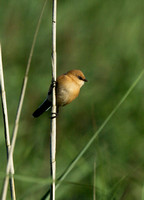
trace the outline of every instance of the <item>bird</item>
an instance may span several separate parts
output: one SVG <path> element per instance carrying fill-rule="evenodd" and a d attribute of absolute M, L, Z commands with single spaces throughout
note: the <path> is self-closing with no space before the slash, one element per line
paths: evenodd
<path fill-rule="evenodd" d="M 64 106 L 72 102 L 74 99 L 78 97 L 80 90 L 80 89 L 84 84 L 87 80 L 84 75 L 82 71 L 77 69 L 75 70 L 71 70 L 59 76 L 58 77 L 56 80 L 56 101 L 57 111 L 56 115 L 58 113 L 59 107 Z M 50 86 L 47 97 L 43 103 L 34 111 L 33 116 L 33 117 L 37 118 L 38 117 L 50 108 L 51 108 L 52 104 L 52 94 L 53 82 Z"/>

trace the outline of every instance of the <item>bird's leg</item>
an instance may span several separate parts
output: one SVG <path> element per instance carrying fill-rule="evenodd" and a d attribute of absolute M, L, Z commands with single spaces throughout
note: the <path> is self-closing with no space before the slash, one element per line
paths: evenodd
<path fill-rule="evenodd" d="M 51 83 L 52 87 L 52 88 L 56 87 L 56 83 L 58 83 L 56 81 L 52 80 L 52 85 Z"/>
<path fill-rule="evenodd" d="M 51 113 L 51 119 L 52 119 L 56 118 L 58 113 L 57 112 L 55 113 Z M 52 88 L 56 87 L 56 81 L 52 80 L 51 87 Z"/>
<path fill-rule="evenodd" d="M 56 118 L 58 113 L 51 113 L 52 117 L 51 115 L 51 119 L 52 119 Z"/>
<path fill-rule="evenodd" d="M 53 119 L 57 117 L 59 112 L 59 107 L 57 105 L 57 112 L 55 113 L 51 113 L 52 117 L 51 115 L 51 119 Z"/>

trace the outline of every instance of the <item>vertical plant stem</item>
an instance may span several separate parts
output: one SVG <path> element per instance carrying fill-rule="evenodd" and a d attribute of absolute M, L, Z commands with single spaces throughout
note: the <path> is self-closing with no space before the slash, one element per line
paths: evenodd
<path fill-rule="evenodd" d="M 52 105 L 52 112 L 51 117 L 52 115 L 51 124 L 51 135 L 50 152 L 50 161 L 51 171 L 52 181 L 53 181 L 51 185 L 51 191 L 50 198 L 51 200 L 55 200 L 55 189 L 56 171 L 56 116 L 55 118 L 56 114 L 56 83 L 56 57 L 57 59 L 56 52 L 56 21 L 57 5 L 57 1 L 55 0 L 53 0 L 52 15 L 52 77 L 53 85 L 52 100 L 53 98 Z"/>
<path fill-rule="evenodd" d="M 15 123 L 13 131 L 12 141 L 11 144 L 11 148 L 9 153 L 9 157 L 7 165 L 6 174 L 9 174 L 10 170 L 10 161 L 13 156 L 13 154 L 15 146 L 17 135 L 19 124 L 20 117 L 22 108 L 25 95 L 25 93 L 27 85 L 29 71 L 31 62 L 34 49 L 36 41 L 37 36 L 41 22 L 45 7 L 46 7 L 47 0 L 45 0 L 38 22 L 34 36 L 32 44 L 28 61 L 26 69 L 25 76 L 23 82 L 22 88 L 20 96 L 20 98 L 17 111 Z M 4 184 L 4 191 L 2 192 L 5 192 L 5 196 L 6 196 L 8 187 L 7 180 L 8 182 L 8 176 L 6 176 Z M 4 198 L 3 200 L 5 200 Z"/>
<path fill-rule="evenodd" d="M 10 141 L 9 126 L 8 119 L 7 104 L 6 99 L 6 95 L 4 81 L 3 68 L 2 61 L 1 44 L 0 45 L 0 87 L 1 95 L 2 109 L 3 113 L 4 127 L 5 136 L 5 140 L 7 155 L 7 161 L 9 157 L 10 147 L 11 149 Z M 10 181 L 10 187 L 11 195 L 11 199 L 15 200 L 16 198 L 15 189 L 14 176 L 13 178 L 14 172 L 13 157 L 11 157 L 10 162 L 10 171 L 11 175 L 10 180 L 9 178 L 8 173 L 7 176 L 8 176 L 7 180 L 7 184 L 8 186 L 8 181 L 9 179 Z M 3 197 L 4 199 L 7 197 L 3 196 L 6 193 L 2 193 L 2 199 Z"/>

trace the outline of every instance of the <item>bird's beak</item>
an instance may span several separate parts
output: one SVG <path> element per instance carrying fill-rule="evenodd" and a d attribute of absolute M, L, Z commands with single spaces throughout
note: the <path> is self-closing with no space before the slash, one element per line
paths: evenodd
<path fill-rule="evenodd" d="M 84 82 L 88 82 L 88 80 L 87 79 L 83 79 Z"/>

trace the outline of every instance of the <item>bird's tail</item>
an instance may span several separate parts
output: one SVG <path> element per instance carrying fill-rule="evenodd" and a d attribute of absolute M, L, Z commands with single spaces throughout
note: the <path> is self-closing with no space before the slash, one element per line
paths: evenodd
<path fill-rule="evenodd" d="M 40 115 L 51 107 L 51 103 L 47 98 L 38 108 L 33 114 L 34 117 L 36 118 L 40 116 Z"/>

